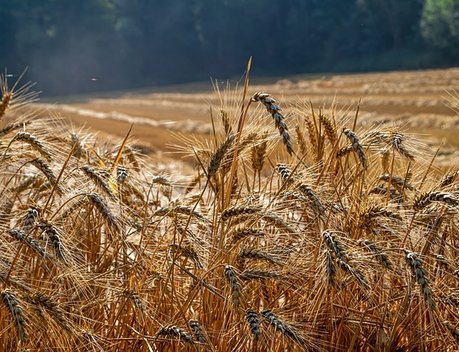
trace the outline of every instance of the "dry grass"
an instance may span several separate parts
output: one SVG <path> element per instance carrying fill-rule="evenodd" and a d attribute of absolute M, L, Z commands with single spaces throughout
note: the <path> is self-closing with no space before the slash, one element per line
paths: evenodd
<path fill-rule="evenodd" d="M 445 175 L 439 174 L 422 141 L 417 141 L 392 125 L 360 126 L 358 111 L 346 114 L 333 106 L 317 113 L 310 104 L 286 112 L 273 129 L 271 120 L 277 110 L 266 102 L 267 94 L 259 93 L 253 98 L 245 97 L 246 110 L 241 109 L 241 92 L 223 100 L 224 117 L 213 116 L 211 138 L 177 148 L 195 161 L 195 172 L 183 183 L 174 175 L 162 175 L 149 158 L 136 154 L 130 144 L 95 141 L 83 132 L 72 133 L 57 119 L 34 119 L 29 109 L 27 124 L 20 107 L 8 102 L 5 118 L 13 112 L 1 137 L 0 216 L 1 223 L 0 280 L 3 304 L 0 309 L 0 344 L 5 350 L 142 351 L 422 351 L 452 351 L 458 349 L 459 180 L 457 170 Z M 283 116 L 302 139 L 287 135 Z M 267 113 L 257 101 L 264 96 Z"/>

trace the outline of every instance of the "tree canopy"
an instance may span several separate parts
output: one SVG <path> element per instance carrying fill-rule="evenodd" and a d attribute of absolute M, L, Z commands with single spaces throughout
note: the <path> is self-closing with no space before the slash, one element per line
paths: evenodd
<path fill-rule="evenodd" d="M 119 89 L 193 80 L 206 80 L 209 76 L 223 78 L 240 74 L 249 56 L 254 58 L 254 73 L 261 75 L 277 75 L 301 72 L 316 72 L 383 70 L 421 67 L 456 64 L 459 39 L 459 0 L 301 0 L 189 0 L 176 1 L 162 0 L 2 0 L 0 12 L 0 67 L 7 67 L 9 72 L 18 73 L 28 66 L 30 79 L 38 81 L 47 94 L 63 94 L 96 90 Z"/>
<path fill-rule="evenodd" d="M 426 0 L 425 2 L 423 15 L 421 21 L 421 31 L 423 36 L 432 47 L 442 50 L 443 54 L 451 60 L 459 54 L 459 1 L 455 0 Z"/>

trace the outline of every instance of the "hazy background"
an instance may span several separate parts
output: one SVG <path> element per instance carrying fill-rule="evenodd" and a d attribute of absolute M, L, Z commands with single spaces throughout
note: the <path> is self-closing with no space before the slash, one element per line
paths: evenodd
<path fill-rule="evenodd" d="M 0 68 L 8 68 L 8 73 L 16 75 L 28 66 L 27 80 L 38 81 L 38 87 L 46 96 L 154 86 L 164 84 L 207 80 L 211 77 L 222 79 L 239 76 L 243 73 L 248 57 L 253 56 L 253 76 L 280 76 L 293 73 L 370 71 L 450 66 L 459 64 L 459 0 L 175 0 L 0 0 Z"/>

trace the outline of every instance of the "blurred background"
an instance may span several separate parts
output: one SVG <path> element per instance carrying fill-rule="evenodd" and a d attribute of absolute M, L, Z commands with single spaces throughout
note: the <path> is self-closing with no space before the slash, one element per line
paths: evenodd
<path fill-rule="evenodd" d="M 44 96 L 50 96 L 147 87 L 194 81 L 208 81 L 210 77 L 224 79 L 241 76 L 249 56 L 253 56 L 252 77 L 274 77 L 297 73 L 377 71 L 451 66 L 459 64 L 459 0 L 179 0 L 0 0 L 0 68 L 6 68 L 13 77 L 28 67 L 27 79 L 37 82 Z"/>

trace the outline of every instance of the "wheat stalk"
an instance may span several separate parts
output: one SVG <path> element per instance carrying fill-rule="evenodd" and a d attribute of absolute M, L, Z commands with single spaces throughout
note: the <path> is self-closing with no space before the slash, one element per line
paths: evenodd
<path fill-rule="evenodd" d="M 319 121 L 324 127 L 325 134 L 329 140 L 332 146 L 334 146 L 338 139 L 338 137 L 336 127 L 331 119 L 325 115 L 321 113 L 319 115 Z"/>
<path fill-rule="evenodd" d="M 28 246 L 42 257 L 44 258 L 48 258 L 51 257 L 47 254 L 45 249 L 41 246 L 39 242 L 27 235 L 24 231 L 19 229 L 14 228 L 10 230 L 9 229 L 9 234 L 14 238 L 27 244 Z"/>
<path fill-rule="evenodd" d="M 13 138 L 9 144 L 10 146 L 13 142 L 18 141 L 20 141 L 29 144 L 32 148 L 40 153 L 46 160 L 51 161 L 52 159 L 51 155 L 50 154 L 47 150 L 43 143 L 35 136 L 30 133 L 26 132 L 18 132 Z"/>
<path fill-rule="evenodd" d="M 430 286 L 429 280 L 428 280 L 426 271 L 423 267 L 421 259 L 420 259 L 415 252 L 405 251 L 406 257 L 406 261 L 408 265 L 411 270 L 412 274 L 416 281 L 421 287 L 421 292 L 429 309 L 435 309 L 435 304 L 434 295 Z"/>
<path fill-rule="evenodd" d="M 56 257 L 62 261 L 66 261 L 66 257 L 64 253 L 65 251 L 64 246 L 62 242 L 61 237 L 56 227 L 46 222 L 41 222 L 38 226 L 43 232 L 44 234 L 48 236 L 54 249 Z"/>
<path fill-rule="evenodd" d="M 358 242 L 361 243 L 369 252 L 373 254 L 375 258 L 381 265 L 387 269 L 392 269 L 392 264 L 389 259 L 387 255 L 383 253 L 379 247 L 373 242 L 368 240 L 362 240 Z"/>
<path fill-rule="evenodd" d="M 360 140 L 356 134 L 356 133 L 351 130 L 347 128 L 343 128 L 343 134 L 348 138 L 354 151 L 357 155 L 361 165 L 363 169 L 367 169 L 368 165 L 368 161 L 366 156 L 362 145 L 360 142 Z"/>
<path fill-rule="evenodd" d="M 289 133 L 288 128 L 285 122 L 285 117 L 282 115 L 280 106 L 276 104 L 276 102 L 269 94 L 260 92 L 256 92 L 252 97 L 252 101 L 256 102 L 260 102 L 266 107 L 267 111 L 271 114 L 274 121 L 275 121 L 275 125 L 278 129 L 288 153 L 292 155 L 294 151 L 293 148 L 293 143 Z"/>
<path fill-rule="evenodd" d="M 74 332 L 71 324 L 66 316 L 66 312 L 62 310 L 57 302 L 52 298 L 40 292 L 36 292 L 32 297 L 32 302 L 37 305 L 44 307 L 46 310 L 57 323 L 68 332 Z"/>
<path fill-rule="evenodd" d="M 289 338 L 301 345 L 304 346 L 306 342 L 305 340 L 298 332 L 294 327 L 280 319 L 279 317 L 270 310 L 266 310 L 261 312 L 261 314 L 266 322 L 267 322 L 272 326 L 278 331 Z"/>
<path fill-rule="evenodd" d="M 161 327 L 161 329 L 157 332 L 157 336 L 169 336 L 177 338 L 181 341 L 191 344 L 193 343 L 193 340 L 191 336 L 183 329 L 177 326 L 173 325 L 168 325 Z"/>
<path fill-rule="evenodd" d="M 87 195 L 87 196 L 89 200 L 96 208 L 103 217 L 109 226 L 112 230 L 117 231 L 119 230 L 118 220 L 117 219 L 103 198 L 98 194 L 94 192 L 91 193 Z"/>
<path fill-rule="evenodd" d="M 194 319 L 190 320 L 189 321 L 189 326 L 193 333 L 193 335 L 197 341 L 204 344 L 207 343 L 207 338 L 202 326 L 201 325 L 197 320 L 192 320 Z"/>
<path fill-rule="evenodd" d="M 251 309 L 247 309 L 245 313 L 245 317 L 248 324 L 251 332 L 254 336 L 254 337 L 256 341 L 259 337 L 261 332 L 260 329 L 260 321 L 259 316 L 257 312 Z"/>
<path fill-rule="evenodd" d="M 242 295 L 240 283 L 239 284 L 238 276 L 234 268 L 230 265 L 225 265 L 224 271 L 225 277 L 230 287 L 231 295 L 233 303 L 236 309 L 239 307 Z"/>
<path fill-rule="evenodd" d="M 232 218 L 240 216 L 245 216 L 255 214 L 259 212 L 262 208 L 259 206 L 233 206 L 235 207 L 230 207 L 222 211 L 221 216 L 222 221 L 226 221 Z"/>
<path fill-rule="evenodd" d="M 112 190 L 112 189 L 105 179 L 109 178 L 105 176 L 103 172 L 98 171 L 95 169 L 89 166 L 85 166 L 81 167 L 81 169 L 90 180 L 98 187 L 102 190 L 112 199 L 116 199 L 116 197 Z"/>
<path fill-rule="evenodd" d="M 9 290 L 2 290 L 2 299 L 4 303 L 8 309 L 16 326 L 16 330 L 20 341 L 22 342 L 26 342 L 28 338 L 26 330 L 26 318 L 22 307 L 18 298 L 16 294 Z"/>
<path fill-rule="evenodd" d="M 440 202 L 452 207 L 455 207 L 459 205 L 459 201 L 453 193 L 445 192 L 429 192 L 421 195 L 417 197 L 414 201 L 413 205 L 413 209 L 420 210 L 426 207 L 433 202 Z"/>
<path fill-rule="evenodd" d="M 249 228 L 238 228 L 231 233 L 233 242 L 237 242 L 248 238 L 257 237 L 263 237 L 266 235 L 265 232 L 257 229 Z"/>
<path fill-rule="evenodd" d="M 232 134 L 230 134 L 226 139 L 213 154 L 210 160 L 207 170 L 207 175 L 208 179 L 212 178 L 217 172 L 218 171 L 223 160 L 226 154 L 233 144 L 234 140 L 235 142 L 236 135 Z"/>

